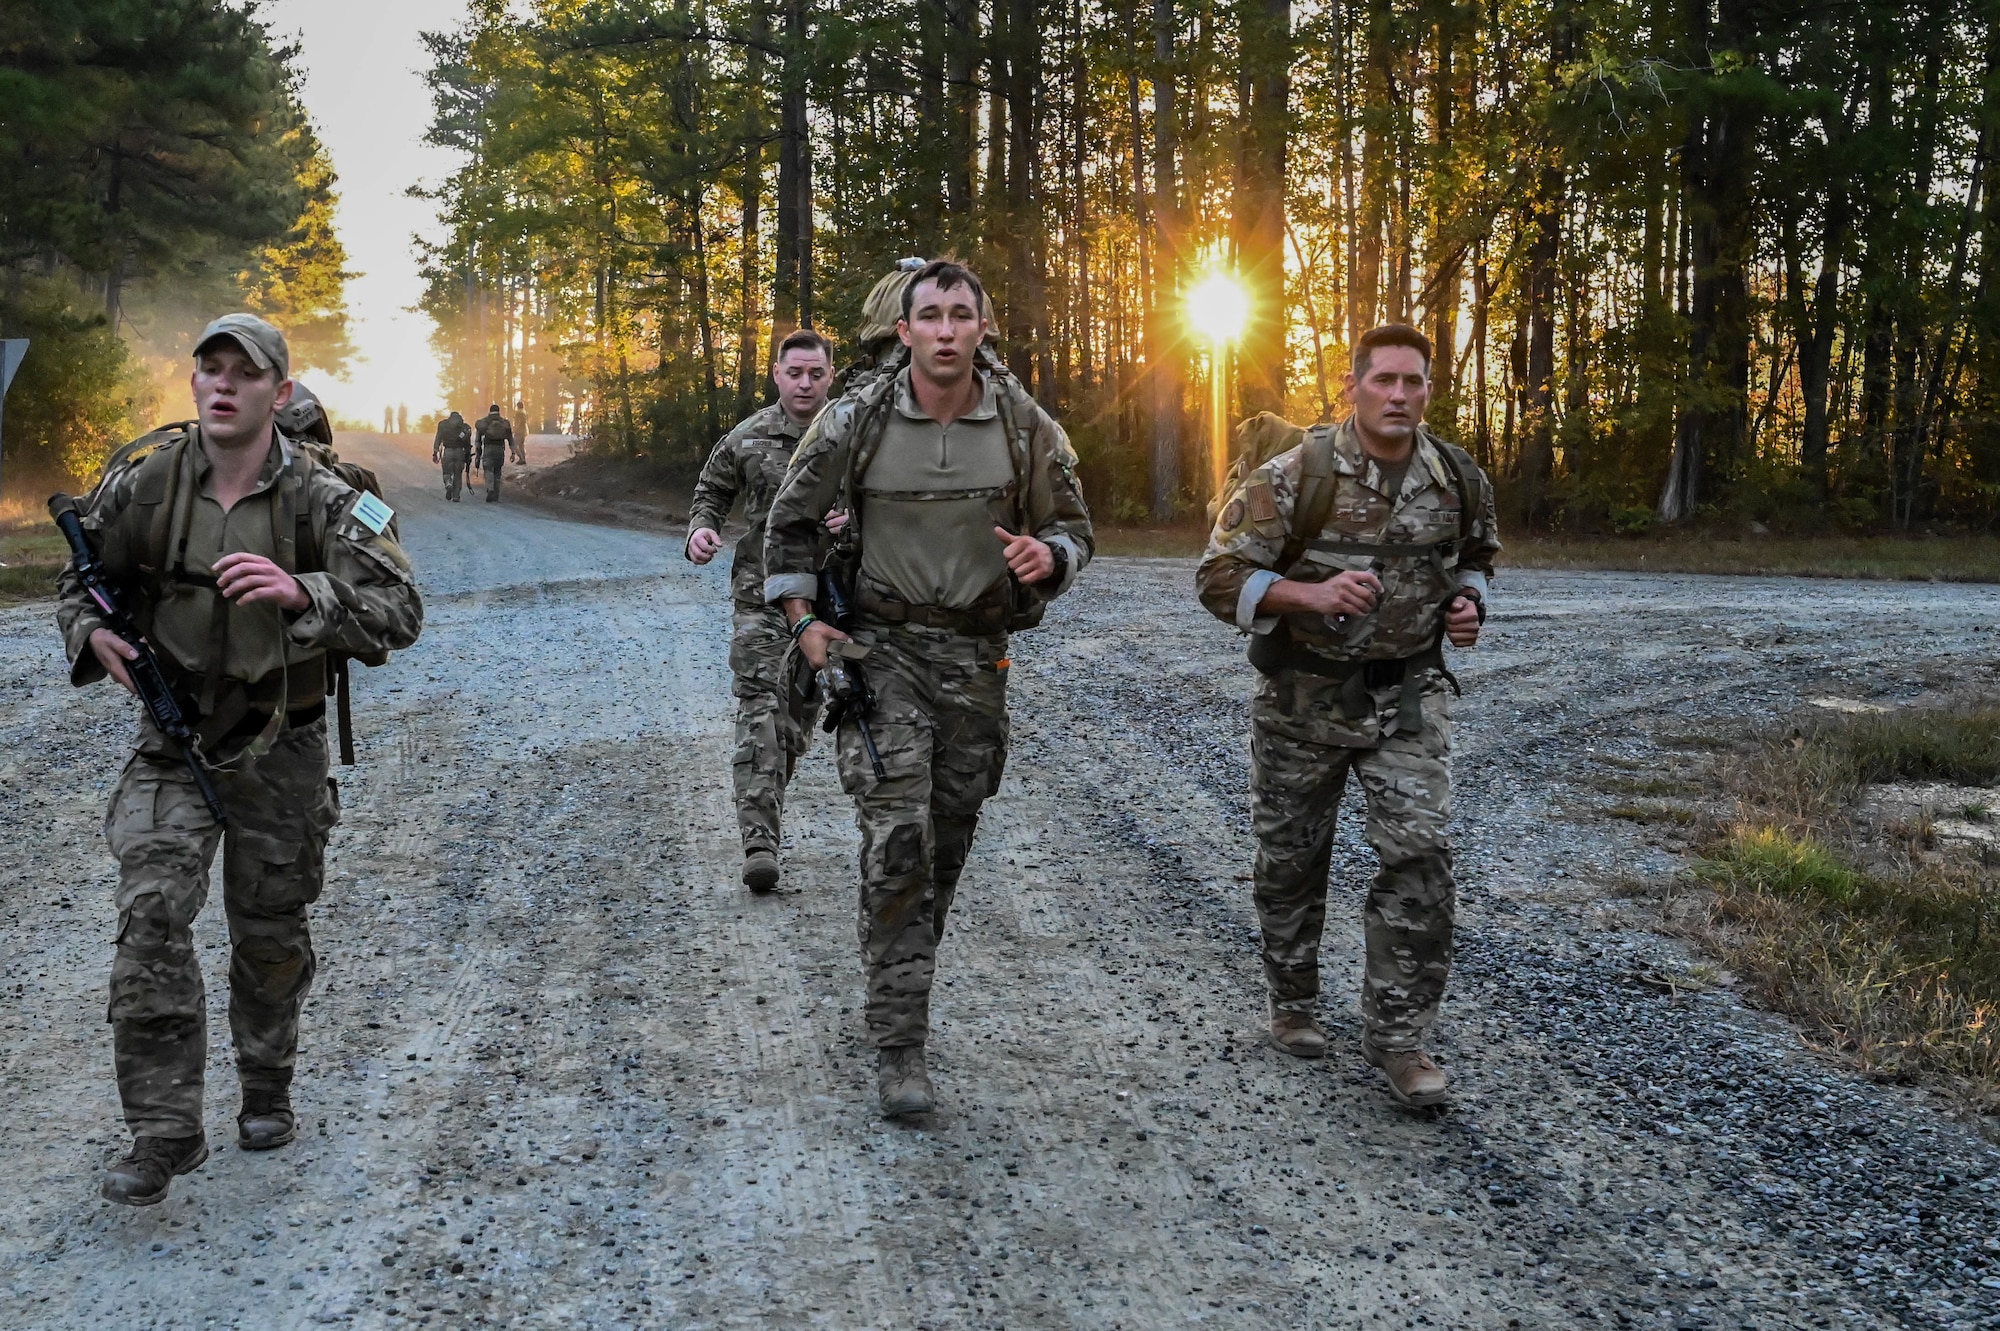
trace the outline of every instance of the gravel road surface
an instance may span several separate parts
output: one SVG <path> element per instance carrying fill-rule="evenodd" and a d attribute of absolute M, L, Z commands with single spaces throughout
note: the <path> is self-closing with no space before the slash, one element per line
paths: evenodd
<path fill-rule="evenodd" d="M 108 688 L 68 689 L 47 604 L 0 611 L 0 889 L 5 957 L 0 1325 L 15 1327 L 367 1326 L 648 1327 L 2000 1327 L 2000 1155 L 1923 1093 L 1852 1077 L 1652 929 L 1658 907 L 1618 886 L 1674 869 L 1659 829 L 1605 817 L 1611 781 L 1686 763 L 1690 743 L 1765 725 L 1818 696 L 1897 702 L 1995 668 L 1995 592 L 1979 587 L 1509 572 L 1485 644 L 1462 657 L 1457 760 L 1463 947 L 1436 1044 L 1458 1091 L 1446 1113 L 1401 1111 L 1357 1060 L 1358 894 L 1369 867 L 1349 810 L 1327 958 L 1330 1058 L 1301 1064 L 1267 1048 L 1248 879 L 1246 668 L 1237 638 L 1194 606 L 1186 561 L 1102 560 L 1014 655 L 1015 753 L 982 827 L 942 957 L 932 1060 L 942 1108 L 921 1127 L 876 1118 L 853 938 L 853 823 L 820 741 L 795 786 L 784 892 L 754 900 L 741 889 L 730 799 L 725 570 L 684 565 L 676 538 L 554 521 L 507 503 L 445 505 L 427 458 L 367 435 L 342 446 L 382 470 L 427 594 L 425 639 L 381 670 L 356 672 L 360 766 L 340 772 L 346 811 L 315 920 L 321 974 L 305 1018 L 298 1144 L 263 1156 L 235 1149 L 220 908 L 199 929 L 213 997 L 209 1162 L 150 1211 L 101 1204 L 98 1171 L 124 1147 L 103 1013 L 115 875 L 98 830 L 133 708 Z"/>

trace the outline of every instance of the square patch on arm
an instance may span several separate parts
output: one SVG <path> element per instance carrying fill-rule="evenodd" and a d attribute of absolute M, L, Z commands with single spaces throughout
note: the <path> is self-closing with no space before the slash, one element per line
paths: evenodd
<path fill-rule="evenodd" d="M 358 522 L 378 536 L 383 534 L 394 515 L 394 510 L 379 498 L 371 493 L 363 492 L 352 510 L 352 515 Z"/>

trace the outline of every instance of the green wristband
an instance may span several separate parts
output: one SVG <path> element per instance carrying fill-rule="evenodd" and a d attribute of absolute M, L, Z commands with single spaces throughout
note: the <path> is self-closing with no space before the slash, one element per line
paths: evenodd
<path fill-rule="evenodd" d="M 790 635 L 795 642 L 805 630 L 809 626 L 817 621 L 817 616 L 809 611 L 791 626 Z"/>

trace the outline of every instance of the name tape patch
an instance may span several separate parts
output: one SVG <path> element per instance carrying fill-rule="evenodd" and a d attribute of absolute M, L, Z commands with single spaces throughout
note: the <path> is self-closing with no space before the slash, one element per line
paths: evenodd
<path fill-rule="evenodd" d="M 394 516 L 394 510 L 373 494 L 364 492 L 351 512 L 354 518 L 377 535 L 382 535 Z"/>

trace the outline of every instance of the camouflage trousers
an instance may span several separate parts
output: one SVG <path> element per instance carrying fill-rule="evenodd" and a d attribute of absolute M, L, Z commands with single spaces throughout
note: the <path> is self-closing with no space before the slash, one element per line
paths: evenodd
<path fill-rule="evenodd" d="M 973 840 L 982 803 L 999 788 L 1008 742 L 1006 638 L 972 638 L 917 626 L 862 626 L 852 636 L 871 651 L 860 667 L 875 698 L 869 724 L 886 776 L 877 779 L 856 724 L 842 724 L 836 737 L 842 787 L 854 798 L 861 841 L 858 935 L 866 977 L 865 1022 L 877 1047 L 920 1045 L 927 1039 L 937 947 Z"/>
<path fill-rule="evenodd" d="M 149 726 L 116 786 L 106 819 L 106 836 L 119 864 L 118 926 L 108 1008 L 119 1088 L 128 1125 L 135 1135 L 186 1136 L 200 1131 L 207 1046 L 205 992 L 191 929 L 207 898 L 210 866 L 221 846 L 224 908 L 231 942 L 229 1018 L 241 1082 L 247 1087 L 274 1089 L 290 1085 L 300 1010 L 316 970 L 305 910 L 322 891 L 324 845 L 339 815 L 337 789 L 328 774 L 325 722 L 321 721 L 281 733 L 261 760 L 240 757 L 216 772 L 214 783 L 229 820 L 226 830 L 212 819 L 187 769 Z"/>
<path fill-rule="evenodd" d="M 505 453 L 488 450 L 481 458 L 481 467 L 484 476 L 486 497 L 488 501 L 497 500 L 500 494 L 502 475 L 505 463 Z"/>
<path fill-rule="evenodd" d="M 1365 1032 L 1373 1045 L 1390 1051 L 1416 1048 L 1437 1014 L 1452 957 L 1455 890 L 1446 825 L 1450 814 L 1449 699 L 1440 680 L 1430 680 L 1423 696 L 1423 725 L 1416 734 L 1392 733 L 1369 745 L 1340 716 L 1338 682 L 1299 672 L 1261 678 L 1252 705 L 1252 816 L 1257 845 L 1253 888 L 1262 931 L 1263 963 L 1274 1006 L 1310 1012 L 1319 994 L 1319 960 L 1336 812 L 1351 773 L 1365 796 L 1365 835 L 1380 862 L 1364 907 L 1365 964 L 1361 1005 Z M 1400 685 L 1373 692 L 1379 717 L 1394 716 Z M 1365 726 L 1368 741 L 1390 726 Z"/>
<path fill-rule="evenodd" d="M 806 670 L 792 668 L 791 641 L 782 612 L 768 605 L 751 606 L 737 604 L 729 658 L 737 707 L 733 769 L 736 810 L 745 852 L 779 849 L 784 796 L 799 759 L 808 748 L 819 710 L 819 697 Z"/>
<path fill-rule="evenodd" d="M 447 500 L 458 500 L 460 495 L 462 484 L 467 468 L 467 453 L 462 450 L 445 450 L 442 455 L 442 470 Z"/>

